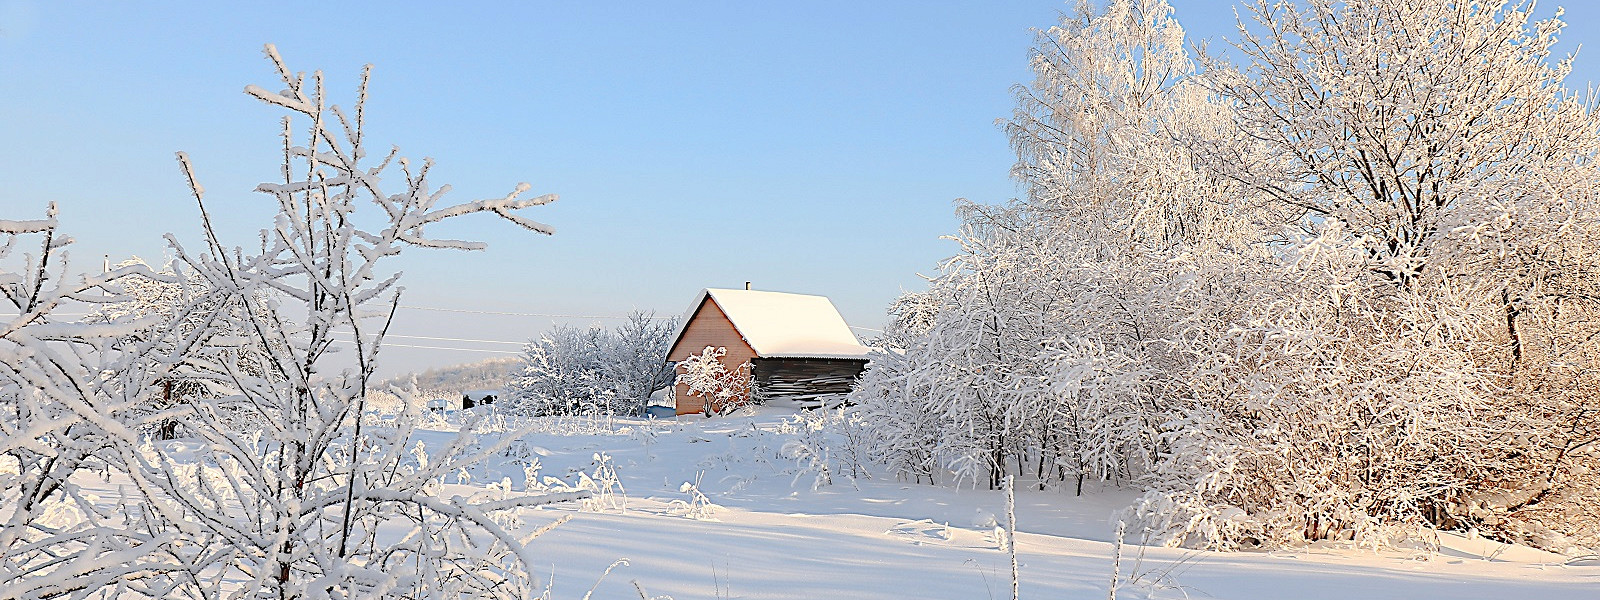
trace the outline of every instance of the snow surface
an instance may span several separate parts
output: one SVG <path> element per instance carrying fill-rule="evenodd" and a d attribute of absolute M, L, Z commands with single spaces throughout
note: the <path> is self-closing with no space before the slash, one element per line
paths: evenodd
<path fill-rule="evenodd" d="M 712 298 L 759 357 L 866 359 L 870 349 L 861 345 L 831 301 L 823 296 L 764 291 L 707 288 L 702 291 L 690 306 L 672 339 L 677 340 L 706 297 Z"/>
<path fill-rule="evenodd" d="M 832 484 L 813 488 L 818 475 L 784 449 L 805 436 L 797 411 L 756 406 L 716 420 L 692 415 L 663 420 L 551 417 L 512 422 L 493 417 L 479 443 L 493 443 L 507 428 L 536 426 L 499 457 L 445 481 L 439 496 L 483 496 L 507 480 L 520 491 L 529 477 L 580 480 L 597 471 L 601 457 L 616 471 L 623 492 L 603 501 L 572 502 L 521 510 L 520 531 L 572 517 L 530 545 L 556 598 L 578 598 L 594 587 L 593 598 L 639 598 L 635 583 L 653 597 L 779 599 L 1006 598 L 1009 594 L 1009 558 L 997 541 L 994 515 L 1005 514 L 1003 493 L 831 475 Z M 1223 553 L 1140 546 L 1131 531 L 1122 552 L 1118 598 L 1320 599 L 1377 598 L 1503 599 L 1508 598 L 1594 599 L 1600 595 L 1600 562 L 1578 561 L 1533 549 L 1441 532 L 1394 550 L 1376 551 L 1326 543 L 1288 550 Z M 1018 549 L 1022 598 L 1102 598 L 1110 585 L 1116 513 L 1135 498 L 1130 491 L 1098 489 L 1077 498 L 1068 491 L 1024 489 L 1017 496 Z M 439 420 L 418 436 L 434 452 L 455 437 L 451 423 Z M 83 487 L 106 498 L 116 498 L 117 479 L 86 478 Z M 695 493 L 713 504 L 693 507 Z M 602 576 L 618 560 L 628 561 Z"/>
<path fill-rule="evenodd" d="M 533 543 L 532 552 L 546 561 L 555 597 L 577 598 L 597 583 L 594 598 L 638 598 L 635 581 L 650 594 L 689 598 L 1007 598 L 1009 558 L 997 542 L 992 520 L 1005 509 L 1003 493 L 831 475 L 832 484 L 812 489 L 818 475 L 804 462 L 786 458 L 786 446 L 801 438 L 796 411 L 757 406 L 718 420 L 689 415 L 669 420 L 543 418 L 539 428 L 478 471 L 446 485 L 441 495 L 481 493 L 486 485 L 509 477 L 519 488 L 529 472 L 522 467 L 537 458 L 542 475 L 570 479 L 595 470 L 597 454 L 608 456 L 620 479 L 626 499 L 606 505 L 570 503 L 523 511 L 527 529 L 570 515 L 574 518 Z M 1494 599 L 1510 597 L 1593 599 L 1600 596 L 1600 565 L 1564 565 L 1562 556 L 1445 532 L 1402 549 L 1378 552 L 1329 544 L 1280 551 L 1222 553 L 1139 547 L 1132 532 L 1122 554 L 1119 598 L 1405 598 Z M 1103 598 L 1110 583 L 1115 513 L 1134 499 L 1131 492 L 1104 489 L 1076 498 L 1068 491 L 1020 490 L 1016 501 L 1022 598 Z M 454 436 L 442 422 L 423 439 L 441 446 Z M 715 504 L 698 514 L 689 507 L 695 489 Z M 601 580 L 605 568 L 622 558 L 629 562 Z"/>

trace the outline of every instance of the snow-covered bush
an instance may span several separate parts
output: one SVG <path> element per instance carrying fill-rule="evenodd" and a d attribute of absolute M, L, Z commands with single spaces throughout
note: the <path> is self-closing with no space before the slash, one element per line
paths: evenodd
<path fill-rule="evenodd" d="M 808 411 L 796 416 L 787 423 L 789 431 L 797 435 L 784 442 L 780 449 L 782 456 L 796 463 L 794 479 L 791 484 L 798 483 L 800 479 L 808 475 L 813 476 L 809 487 L 814 490 L 833 484 L 833 469 L 831 465 L 831 448 L 826 439 L 827 408 L 820 411 Z"/>
<path fill-rule="evenodd" d="M 567 326 L 557 326 L 526 346 L 523 366 L 509 386 L 509 401 L 501 403 L 503 409 L 527 415 L 575 414 L 592 415 L 634 415 L 642 413 L 651 393 L 672 383 L 672 369 L 666 365 L 666 356 L 677 321 L 656 319 L 652 313 L 635 311 L 629 315 L 627 322 L 610 331 L 597 327 L 585 330 Z"/>
<path fill-rule="evenodd" d="M 909 357 L 903 352 L 891 349 L 875 355 L 853 389 L 851 398 L 867 416 L 864 426 L 871 438 L 879 460 L 900 477 L 931 484 L 950 483 L 949 478 L 940 476 L 945 472 L 940 451 L 946 427 L 943 415 L 931 411 L 927 405 L 933 389 L 924 364 L 919 364 L 921 357 Z"/>
<path fill-rule="evenodd" d="M 237 395 L 229 383 L 206 375 L 207 364 L 217 360 L 230 360 L 259 377 L 271 377 L 263 342 L 248 329 L 251 320 L 244 318 L 245 303 L 211 288 L 197 273 L 184 269 L 182 264 L 174 260 L 156 271 L 137 256 L 116 264 L 117 269 L 132 268 L 132 274 L 107 287 L 118 299 L 99 304 L 82 319 L 92 323 L 110 323 L 125 319 L 148 320 L 155 323 L 121 338 L 124 344 L 156 339 L 156 350 L 170 355 L 176 362 L 173 373 L 148 390 L 143 410 L 162 411 L 186 402 L 206 402 L 242 433 L 262 426 L 259 416 L 221 399 Z M 155 427 L 146 427 L 162 439 L 171 439 L 177 432 L 180 419 L 164 419 Z M 258 292 L 255 304 L 262 307 L 268 302 L 267 292 Z M 175 352 L 180 343 L 189 349 L 184 352 Z"/>
<path fill-rule="evenodd" d="M 1451 495 L 1480 484 L 1489 471 L 1510 467 L 1504 434 L 1522 425 L 1520 418 L 1499 404 L 1493 378 L 1471 360 L 1472 346 L 1445 327 L 1475 307 L 1436 302 L 1397 292 L 1386 281 L 1352 285 L 1368 274 L 1367 263 L 1347 250 L 1321 248 L 1321 256 L 1304 261 L 1329 263 L 1310 270 L 1305 263 L 1283 267 L 1284 281 L 1300 280 L 1280 294 L 1262 294 L 1224 335 L 1195 341 L 1190 385 L 1171 407 L 1168 426 L 1160 433 L 1168 451 L 1144 480 L 1148 492 L 1136 509 L 1158 540 L 1222 547 L 1303 539 L 1353 539 L 1382 544 L 1399 527 L 1435 522 Z"/>
<path fill-rule="evenodd" d="M 870 468 L 875 462 L 860 412 L 851 407 L 808 409 L 784 422 L 777 432 L 787 436 L 779 449 L 779 456 L 794 462 L 792 485 L 797 484 L 807 476 L 811 476 L 810 487 L 816 489 L 834 484 L 835 475 L 852 482 L 856 479 L 870 479 L 872 475 Z"/>
<path fill-rule="evenodd" d="M 520 374 L 512 379 L 504 409 L 527 415 L 576 414 L 607 414 L 614 392 L 605 386 L 600 375 L 601 349 L 606 332 L 598 327 L 583 330 L 568 326 L 557 326 L 536 341 L 527 344 L 524 357 L 525 364 Z"/>
<path fill-rule="evenodd" d="M 746 361 L 730 369 L 722 359 L 726 354 L 726 348 L 706 346 L 700 354 L 692 354 L 679 363 L 677 368 L 683 371 L 676 375 L 675 383 L 685 385 L 689 397 L 700 396 L 704 402 L 704 412 L 708 415 L 725 414 L 737 409 L 747 403 L 750 397 L 750 382 L 751 364 Z"/>
<path fill-rule="evenodd" d="M 198 405 L 188 419 L 216 463 L 240 473 L 219 486 L 154 476 L 142 486 L 168 498 L 190 545 L 228 549 L 208 556 L 210 564 L 277 595 L 298 596 L 316 589 L 339 588 L 361 595 L 511 594 L 531 579 L 525 545 L 499 528 L 486 512 L 549 501 L 531 496 L 483 507 L 438 501 L 426 488 L 499 449 L 475 447 L 465 432 L 422 465 L 411 461 L 411 418 L 394 428 L 364 428 L 361 419 L 387 324 L 400 300 L 399 274 L 380 271 L 382 262 L 408 246 L 470 250 L 483 248 L 482 243 L 429 238 L 426 226 L 467 214 L 492 213 L 538 233 L 552 230 L 512 212 L 552 201 L 554 197 L 521 198 L 527 184 L 502 198 L 439 206 L 442 193 L 427 180 L 432 163 L 414 164 L 392 152 L 378 164 L 368 163 L 364 129 L 366 74 L 351 112 L 330 104 L 319 72 L 309 76 L 291 72 L 270 45 L 266 51 L 285 89 L 276 92 L 250 85 L 247 94 L 309 121 L 307 139 L 295 140 L 291 119 L 284 119 L 282 182 L 257 186 L 280 210 L 255 253 L 227 247 L 208 222 L 208 200 L 186 155 L 179 157 L 201 210 L 206 238 L 199 253 L 173 241 L 173 253 L 212 289 L 226 292 L 247 307 L 241 318 L 268 355 L 266 377 L 225 355 L 213 360 L 203 374 L 238 391 L 232 401 L 259 414 L 271 427 L 249 441 L 231 435 L 215 411 Z M 129 467 L 134 473 L 162 473 L 182 459 L 159 454 Z M 220 494 L 239 499 L 240 510 L 222 510 L 213 499 Z M 488 534 L 485 544 L 474 547 L 464 539 Z M 401 176 L 385 178 L 384 173 L 397 165 Z M 344 335 L 354 340 L 351 348 L 340 348 Z M 367 565 L 385 565 L 382 573 L 368 570 Z"/>
<path fill-rule="evenodd" d="M 700 487 L 705 471 L 698 471 L 693 482 L 683 482 L 679 488 L 679 492 L 685 494 L 686 499 L 675 499 L 669 502 L 669 508 L 687 518 L 695 520 L 715 520 L 714 513 L 722 507 L 712 502 L 708 496 L 704 494 Z"/>

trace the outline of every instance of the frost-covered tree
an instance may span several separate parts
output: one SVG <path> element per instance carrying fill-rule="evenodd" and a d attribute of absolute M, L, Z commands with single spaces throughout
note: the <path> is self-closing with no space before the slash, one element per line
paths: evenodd
<path fill-rule="evenodd" d="M 500 449 L 477 447 L 466 433 L 430 456 L 413 443 L 411 425 L 375 428 L 360 420 L 387 325 L 399 300 L 398 274 L 380 266 L 407 246 L 472 250 L 482 243 L 431 238 L 427 226 L 473 213 L 492 213 L 539 233 L 551 230 L 512 211 L 553 201 L 553 196 L 523 198 L 525 183 L 503 198 L 440 205 L 447 187 L 434 188 L 427 179 L 431 164 L 414 165 L 393 152 L 376 164 L 368 159 L 364 137 L 365 73 L 352 112 L 330 104 L 321 73 L 293 73 L 268 45 L 283 91 L 248 86 L 245 92 L 302 120 L 284 119 L 282 180 L 257 187 L 279 210 L 253 250 L 225 246 L 210 222 L 212 205 L 186 155 L 178 158 L 200 212 L 205 241 L 196 252 L 169 237 L 173 255 L 200 283 L 171 321 L 200 320 L 202 327 L 150 328 L 161 320 L 111 316 L 106 324 L 51 323 L 49 311 L 64 300 L 123 301 L 91 291 L 119 291 L 117 280 L 133 274 L 188 286 L 188 277 L 169 277 L 142 267 L 126 267 L 70 285 L 47 284 L 46 260 L 65 242 L 54 235 L 54 220 L 1 223 L 8 236 L 42 233 L 44 254 L 0 281 L 19 313 L 0 332 L 0 393 L 7 396 L 0 451 L 17 468 L 5 469 L 8 519 L 0 533 L 0 597 L 50 597 L 64 593 L 162 597 L 527 597 L 537 586 L 529 539 L 502 528 L 494 513 L 574 497 L 518 493 L 490 503 L 440 499 L 436 488 L 444 475 Z M 230 396 L 216 399 L 258 415 L 263 428 L 242 436 L 212 400 L 190 399 L 149 416 L 136 409 L 150 384 L 180 372 Z M 142 443 L 134 427 L 151 419 L 182 417 L 200 450 Z M 125 479 L 124 499 L 95 498 L 72 484 L 72 474 L 86 465 Z M 260 354 L 238 352 L 239 345 L 204 342 L 220 332 L 239 332 Z M 337 336 L 354 335 L 354 349 L 343 353 Z"/>
<path fill-rule="evenodd" d="M 1288 251 L 1280 279 L 1300 283 L 1275 299 L 1257 303 L 1229 340 L 1195 349 L 1234 356 L 1219 387 L 1194 395 L 1192 426 L 1172 435 L 1225 447 L 1229 459 L 1207 468 L 1191 462 L 1180 493 L 1151 495 L 1150 513 L 1174 513 L 1183 530 L 1228 512 L 1227 525 L 1209 526 L 1201 538 L 1223 541 L 1347 537 L 1380 542 L 1390 526 L 1472 527 L 1562 550 L 1572 543 L 1548 523 L 1592 520 L 1597 493 L 1590 456 L 1573 451 L 1596 443 L 1595 398 L 1581 383 L 1594 365 L 1594 281 L 1597 234 L 1594 158 L 1600 146 L 1592 110 L 1564 85 L 1570 60 L 1551 61 L 1560 17 L 1534 22 L 1529 4 L 1312 0 L 1300 4 L 1258 2 L 1252 9 L 1256 27 L 1240 27 L 1241 69 L 1212 60 L 1205 84 L 1236 107 L 1233 121 L 1256 141 L 1257 158 L 1209 152 L 1218 172 L 1247 185 L 1282 210 L 1294 212 L 1307 240 Z"/>
<path fill-rule="evenodd" d="M 689 397 L 700 396 L 704 402 L 704 413 L 709 416 L 728 413 L 745 405 L 750 397 L 750 381 L 751 365 L 748 360 L 730 368 L 722 361 L 727 351 L 725 347 L 706 346 L 700 354 L 693 354 L 678 363 L 678 367 L 682 372 L 676 374 L 675 383 L 685 385 Z"/>
<path fill-rule="evenodd" d="M 380 271 L 383 261 L 410 247 L 477 250 L 483 243 L 432 238 L 427 226 L 473 213 L 490 213 L 545 235 L 553 231 L 512 211 L 551 202 L 555 196 L 524 198 L 525 183 L 503 198 L 439 205 L 449 186 L 434 188 L 428 178 L 432 162 L 413 163 L 392 151 L 377 163 L 369 162 L 365 137 L 366 72 L 351 112 L 330 103 L 321 74 L 292 73 L 270 45 L 266 51 L 284 90 L 247 86 L 247 94 L 291 113 L 283 122 L 281 182 L 258 185 L 280 211 L 253 253 L 226 246 L 209 223 L 209 202 L 186 155 L 178 155 L 205 224 L 205 243 L 197 253 L 173 241 L 173 253 L 215 290 L 226 290 L 246 306 L 247 327 L 269 352 L 264 376 L 228 356 L 214 355 L 204 374 L 239 392 L 234 402 L 258 414 L 270 427 L 257 437 L 233 436 L 220 416 L 201 407 L 190 417 L 221 473 L 200 466 L 188 474 L 158 447 L 129 469 L 172 500 L 185 522 L 181 529 L 201 547 L 219 549 L 207 558 L 217 567 L 282 598 L 338 590 L 347 595 L 517 595 L 530 578 L 525 546 L 484 514 L 485 507 L 439 501 L 428 487 L 443 472 L 473 458 L 465 438 L 425 462 L 409 455 L 409 431 L 364 429 L 361 419 L 383 337 L 400 298 L 399 273 Z M 339 356 L 339 333 L 354 337 L 348 356 Z M 304 138 L 296 139 L 293 117 L 303 118 Z M 477 547 L 465 540 L 472 535 L 487 535 Z M 530 496 L 510 505 L 547 501 Z M 383 175 L 397 165 L 399 177 Z"/>
<path fill-rule="evenodd" d="M 1096 11 L 1086 3 L 1055 27 L 1039 32 L 1032 62 L 1036 82 L 1017 91 L 1019 107 L 1006 127 L 1020 158 L 1014 171 L 1027 195 L 1006 208 L 963 204 L 959 249 L 921 297 L 907 298 L 922 313 L 904 350 L 872 363 L 856 396 L 910 473 L 919 478 L 949 469 L 959 478 L 998 486 L 1008 473 L 1030 475 L 1041 482 L 1066 481 L 1079 490 L 1085 479 L 1130 480 L 1147 470 L 1157 451 L 1164 389 L 1175 381 L 1169 368 L 1183 359 L 1173 351 L 1190 321 L 1222 318 L 1232 305 L 1214 300 L 1213 288 L 1232 285 L 1240 266 L 1267 259 L 1259 242 L 1282 233 L 1266 225 L 1280 218 L 1264 207 L 1241 202 L 1244 187 L 1210 173 L 1191 150 L 1198 143 L 1232 147 L 1240 143 L 1229 127 L 1228 111 L 1192 80 L 1194 69 L 1179 28 L 1165 2 L 1124 0 Z"/>
<path fill-rule="evenodd" d="M 143 409 L 145 392 L 171 372 L 170 354 L 187 350 L 182 339 L 158 351 L 160 340 L 147 338 L 131 344 L 124 338 L 159 321 L 123 315 L 98 323 L 65 322 L 51 314 L 62 307 L 120 299 L 106 292 L 121 280 L 137 277 L 162 278 L 141 265 L 124 266 L 95 275 L 72 277 L 66 250 L 73 240 L 60 232 L 53 203 L 42 220 L 0 220 L 0 285 L 6 316 L 0 324 L 0 598 L 43 598 L 115 589 L 156 597 L 167 595 L 181 566 L 172 560 L 174 534 L 147 528 L 108 509 L 109 500 L 84 492 L 75 481 L 89 474 L 103 476 L 113 473 L 139 442 L 139 430 L 171 414 Z M 18 261 L 13 253 L 21 243 L 38 240 L 38 253 L 25 253 Z"/>
<path fill-rule="evenodd" d="M 640 414 L 652 393 L 673 384 L 674 373 L 666 358 L 679 322 L 679 317 L 656 319 L 653 313 L 634 311 L 629 314 L 627 321 L 615 328 L 612 333 L 612 344 L 609 354 L 601 369 L 623 405 L 615 407 L 618 413 Z"/>
<path fill-rule="evenodd" d="M 677 319 L 658 320 L 650 313 L 634 311 L 625 323 L 610 331 L 595 326 L 585 330 L 569 326 L 557 326 L 526 346 L 522 368 L 509 387 L 510 401 L 502 403 L 504 409 L 528 415 L 572 414 L 605 415 L 630 415 L 642 413 L 651 393 L 672 383 L 673 372 L 665 363 Z"/>
<path fill-rule="evenodd" d="M 510 402 L 502 402 L 500 408 L 522 414 L 538 416 L 543 415 L 589 413 L 604 413 L 612 398 L 601 377 L 602 348 L 607 332 L 595 326 L 586 330 L 568 326 L 556 326 L 525 347 L 523 359 L 525 365 L 509 387 Z"/>
<path fill-rule="evenodd" d="M 156 339 L 156 351 L 165 352 L 176 361 L 172 374 L 147 391 L 146 408 L 152 410 L 164 410 L 182 402 L 185 398 L 213 400 L 234 395 L 234 390 L 196 372 L 196 368 L 204 369 L 205 356 L 221 353 L 235 355 L 232 359 L 259 375 L 266 375 L 266 353 L 245 326 L 244 303 L 211 289 L 194 272 L 179 273 L 180 265 L 171 262 L 156 271 L 140 258 L 134 257 L 116 264 L 119 269 L 130 268 L 132 274 L 121 278 L 107 289 L 117 294 L 112 299 L 100 304 L 83 319 L 88 322 L 109 323 L 124 320 L 146 320 L 154 323 L 123 338 L 124 344 Z M 255 419 L 235 413 L 230 406 L 211 402 L 217 410 L 229 414 L 241 431 L 259 424 Z M 179 419 L 165 419 L 156 430 L 158 437 L 169 440 L 175 433 Z M 189 349 L 183 353 L 172 351 L 180 344 Z M 257 304 L 263 304 L 266 298 L 257 298 Z"/>
<path fill-rule="evenodd" d="M 1472 269 L 1528 232 L 1512 231 L 1545 220 L 1572 216 L 1561 198 L 1585 194 L 1595 147 L 1595 127 L 1587 106 L 1563 82 L 1571 70 L 1570 58 L 1552 61 L 1552 48 L 1563 24 L 1559 16 L 1534 22 L 1530 3 L 1499 0 L 1484 2 L 1365 0 L 1346 2 L 1310 0 L 1297 4 L 1258 2 L 1250 8 L 1256 28 L 1240 25 L 1237 49 L 1247 61 L 1240 68 L 1212 59 L 1207 66 L 1207 85 L 1234 104 L 1236 125 L 1254 136 L 1264 151 L 1259 160 L 1221 160 L 1222 169 L 1285 207 L 1305 213 L 1307 230 L 1337 220 L 1373 260 L 1375 270 L 1396 281 L 1409 281 L 1434 269 Z M 1554 216 L 1531 210 L 1540 207 L 1557 210 Z"/>
<path fill-rule="evenodd" d="M 1525 4 L 1389 1 L 1258 2 L 1253 27 L 1240 27 L 1242 68 L 1210 56 L 1196 73 L 1166 4 L 1152 0 L 1118 0 L 1081 12 L 1042 34 L 1033 62 L 1037 76 L 1008 124 L 1026 196 L 1007 207 L 964 206 L 959 252 L 929 284 L 935 318 L 900 351 L 875 360 L 856 395 L 887 459 L 906 476 L 998 481 L 1010 471 L 1066 483 L 1082 477 L 1131 483 L 1147 492 L 1134 509 L 1156 535 L 1171 543 L 1224 547 L 1332 538 L 1378 543 L 1416 527 L 1471 528 L 1560 550 L 1600 542 L 1586 523 L 1596 523 L 1596 395 L 1595 247 L 1600 246 L 1593 111 L 1564 87 L 1567 63 L 1549 58 L 1559 18 L 1534 23 Z"/>

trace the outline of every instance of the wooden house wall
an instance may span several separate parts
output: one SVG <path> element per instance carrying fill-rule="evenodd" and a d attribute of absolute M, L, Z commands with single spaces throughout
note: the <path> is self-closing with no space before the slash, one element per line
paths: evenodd
<path fill-rule="evenodd" d="M 753 361 L 752 381 L 752 393 L 756 402 L 763 402 L 779 398 L 793 400 L 803 404 L 814 401 L 823 396 L 849 393 L 866 364 L 864 360 L 802 358 L 758 358 Z"/>
<path fill-rule="evenodd" d="M 699 354 L 708 346 L 726 348 L 726 353 L 722 358 L 723 365 L 731 370 L 744 362 L 756 358 L 756 353 L 743 338 L 725 314 L 712 298 L 706 297 L 691 318 L 680 337 L 669 352 L 667 358 L 669 362 L 679 363 L 691 355 Z M 676 414 L 690 414 L 704 412 L 704 398 L 700 396 L 689 397 L 686 385 L 677 384 L 675 388 Z M 683 374 L 681 365 L 676 373 Z"/>

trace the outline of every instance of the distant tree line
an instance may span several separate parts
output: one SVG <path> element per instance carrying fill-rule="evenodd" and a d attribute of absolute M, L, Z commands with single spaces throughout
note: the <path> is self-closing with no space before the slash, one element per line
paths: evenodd
<path fill-rule="evenodd" d="M 523 362 L 520 357 L 490 358 L 474 363 L 426 369 L 420 372 L 393 378 L 376 385 L 381 389 L 396 389 L 409 390 L 413 384 L 418 393 L 435 398 L 459 399 L 462 393 L 472 390 L 497 390 L 505 388 L 522 368 Z"/>

